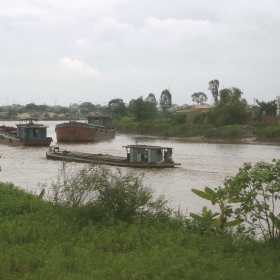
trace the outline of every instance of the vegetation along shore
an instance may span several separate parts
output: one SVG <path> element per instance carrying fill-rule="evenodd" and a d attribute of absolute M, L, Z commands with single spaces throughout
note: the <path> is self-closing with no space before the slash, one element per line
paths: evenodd
<path fill-rule="evenodd" d="M 196 92 L 191 95 L 194 105 L 189 105 L 185 104 L 181 106 L 172 103 L 172 95 L 169 90 L 164 89 L 157 101 L 155 94 L 151 93 L 145 98 L 141 95 L 139 98 L 130 100 L 127 105 L 121 98 L 115 98 L 111 100 L 104 106 L 90 102 L 84 102 L 80 104 L 72 104 L 68 107 L 41 105 L 31 103 L 24 106 L 17 104 L 13 104 L 12 106 L 0 107 L 0 118 L 3 120 L 16 120 L 21 117 L 35 117 L 45 121 L 50 120 L 84 120 L 89 113 L 94 112 L 98 112 L 113 117 L 113 124 L 119 133 L 128 133 L 170 137 L 182 137 L 197 141 L 243 141 L 244 143 L 265 142 L 271 144 L 276 144 L 280 143 L 280 132 L 279 117 L 280 111 L 279 99 L 266 102 L 265 101 L 255 100 L 254 104 L 249 104 L 245 98 L 243 98 L 243 93 L 240 89 L 235 87 L 219 89 L 219 81 L 215 79 L 209 82 L 209 89 L 212 96 L 213 104 L 207 104 L 208 98 L 206 94 L 202 92 Z"/>
<path fill-rule="evenodd" d="M 206 186 L 203 190 L 192 189 L 193 195 L 209 201 L 220 209 L 215 212 L 204 206 L 200 213 L 193 213 L 191 208 L 187 214 L 172 210 L 163 196 L 156 197 L 151 187 L 143 184 L 143 173 L 130 172 L 124 175 L 119 169 L 112 169 L 102 166 L 90 165 L 72 170 L 67 163 L 62 163 L 60 172 L 53 182 L 40 186 L 42 191 L 39 195 L 27 192 L 10 183 L 4 182 L 0 183 L 0 279 L 212 279 L 280 279 L 280 236 L 279 203 L 280 160 L 274 159 L 271 163 L 259 162 L 254 165 L 245 162 L 234 177 L 226 178 L 223 185 L 212 189 Z M 55 119 L 62 117 L 62 111 L 73 119 L 80 119 L 90 112 L 96 111 L 113 116 L 118 133 L 144 134 L 165 137 L 183 137 L 192 141 L 241 141 L 251 143 L 270 143 L 278 146 L 280 135 L 280 126 L 276 115 L 277 105 L 276 99 L 269 102 L 257 101 L 257 105 L 249 105 L 242 97 L 242 91 L 235 87 L 218 90 L 219 80 L 211 80 L 208 85 L 214 100 L 213 106 L 206 105 L 207 97 L 203 92 L 194 93 L 192 97 L 196 105 L 172 110 L 172 96 L 168 89 L 163 91 L 158 102 L 151 92 L 147 98 L 140 97 L 125 104 L 122 99 L 116 98 L 110 101 L 107 106 L 98 108 L 88 101 L 71 108 L 50 108 L 44 105 L 28 104 L 23 108 L 3 108 L 2 120 L 15 119 L 19 118 L 19 111 L 43 119 L 52 119 L 51 110 L 55 113 Z"/>
<path fill-rule="evenodd" d="M 134 172 L 124 175 L 120 171 L 98 166 L 88 166 L 72 171 L 64 163 L 57 178 L 49 185 L 41 185 L 42 192 L 38 195 L 29 193 L 9 183 L 0 183 L 0 279 L 247 279 L 278 279 L 280 275 L 280 250 L 279 246 L 280 224 L 277 216 L 280 172 L 280 160 L 269 163 L 245 164 L 234 177 L 225 180 L 224 186 L 214 189 L 205 187 L 204 191 L 193 189 L 193 194 L 210 201 L 221 209 L 216 213 L 203 206 L 201 214 L 191 212 L 186 216 L 169 208 L 164 197 L 155 197 L 151 188 L 143 185 L 143 174 Z"/>

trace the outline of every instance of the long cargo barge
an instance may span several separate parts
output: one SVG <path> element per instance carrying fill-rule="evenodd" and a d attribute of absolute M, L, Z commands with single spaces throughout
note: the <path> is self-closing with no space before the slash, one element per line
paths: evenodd
<path fill-rule="evenodd" d="M 47 160 L 48 159 L 66 161 L 71 161 L 83 163 L 100 164 L 123 167 L 144 168 L 172 168 L 181 165 L 180 163 L 175 163 L 172 158 L 172 148 L 168 147 L 155 146 L 145 145 L 129 145 L 122 147 L 126 148 L 127 153 L 126 157 L 115 156 L 107 154 L 96 154 L 63 150 L 61 150 L 57 147 L 50 148 L 46 153 Z"/>

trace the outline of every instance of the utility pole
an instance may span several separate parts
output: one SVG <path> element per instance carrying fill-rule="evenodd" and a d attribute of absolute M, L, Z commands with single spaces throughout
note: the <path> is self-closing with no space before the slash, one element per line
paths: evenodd
<path fill-rule="evenodd" d="M 280 114 L 280 96 L 277 96 L 276 99 L 277 104 L 276 115 L 279 120 Z"/>

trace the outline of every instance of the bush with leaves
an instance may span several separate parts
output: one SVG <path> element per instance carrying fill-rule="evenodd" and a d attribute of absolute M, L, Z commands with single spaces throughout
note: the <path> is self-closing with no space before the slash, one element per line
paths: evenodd
<path fill-rule="evenodd" d="M 247 222 L 252 230 L 259 232 L 265 237 L 267 236 L 271 238 L 280 237 L 280 222 L 279 218 L 280 212 L 280 161 L 274 159 L 272 164 L 263 162 L 259 162 L 254 165 L 247 163 L 244 164 L 235 177 L 227 179 L 224 184 L 229 198 L 239 202 L 239 204 L 235 210 L 236 217 L 242 219 Z"/>
<path fill-rule="evenodd" d="M 86 219 L 97 220 L 105 218 L 112 218 L 129 222 L 138 214 L 153 213 L 168 211 L 164 197 L 155 198 L 153 190 L 149 187 L 143 185 L 143 173 L 138 173 L 133 171 L 123 174 L 120 169 L 110 169 L 107 167 L 92 164 L 82 168 L 73 170 L 67 163 L 63 162 L 57 181 L 52 183 L 51 191 L 49 193 L 49 200 L 53 202 L 57 205 L 62 205 L 67 206 L 76 214 Z"/>
<path fill-rule="evenodd" d="M 198 226 L 202 226 L 211 231 L 215 233 L 221 233 L 227 228 L 233 227 L 238 225 L 242 223 L 242 220 L 238 218 L 236 219 L 233 218 L 233 211 L 231 203 L 236 202 L 227 196 L 227 192 L 223 190 L 225 189 L 220 188 L 213 190 L 209 187 L 205 187 L 204 191 L 199 190 L 195 189 L 192 189 L 192 192 L 201 197 L 212 202 L 213 206 L 214 205 L 218 204 L 220 209 L 220 213 L 218 212 L 213 213 L 210 209 L 209 211 L 205 205 L 202 209 L 202 214 L 198 215 L 199 214 L 190 213 L 190 215 L 194 220 Z"/>
<path fill-rule="evenodd" d="M 236 176 L 226 179 L 224 183 L 224 187 L 219 187 L 214 190 L 206 187 L 204 191 L 193 189 L 191 190 L 199 196 L 212 202 L 213 205 L 218 204 L 220 207 L 220 213 L 214 213 L 210 212 L 204 207 L 201 215 L 191 213 L 191 217 L 199 222 L 206 221 L 217 228 L 223 230 L 228 227 L 239 225 L 242 221 L 246 222 L 246 233 L 260 233 L 263 237 L 276 238 L 280 238 L 280 160 L 274 160 L 272 164 L 263 162 L 259 162 L 254 165 L 246 162 L 236 175 Z"/>

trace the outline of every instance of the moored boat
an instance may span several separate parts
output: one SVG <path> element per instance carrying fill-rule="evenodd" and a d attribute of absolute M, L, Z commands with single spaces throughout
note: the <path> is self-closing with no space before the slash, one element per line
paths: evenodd
<path fill-rule="evenodd" d="M 156 146 L 146 145 L 130 145 L 126 146 L 122 146 L 126 149 L 126 157 L 115 156 L 107 154 L 96 154 L 80 152 L 76 152 L 64 150 L 60 150 L 59 147 L 50 147 L 49 151 L 47 151 L 46 156 L 48 159 L 57 160 L 72 161 L 84 163 L 102 164 L 123 167 L 146 168 L 172 168 L 176 166 L 181 165 L 180 163 L 175 163 L 172 158 L 172 152 L 173 148 L 167 147 Z"/>
<path fill-rule="evenodd" d="M 39 120 L 36 118 L 19 118 L 20 123 L 15 125 L 18 127 L 4 126 L 0 126 L 0 144 L 4 144 L 12 146 L 49 146 L 52 141 L 52 137 L 47 137 L 47 126 L 42 124 L 34 123 Z"/>
<path fill-rule="evenodd" d="M 69 122 L 63 123 L 56 125 L 55 129 L 57 140 L 57 142 L 93 142 L 97 141 L 110 139 L 115 137 L 116 130 L 112 126 L 112 119 L 110 116 L 104 115 L 97 113 L 92 113 L 87 116 L 87 123 L 71 120 Z"/>

